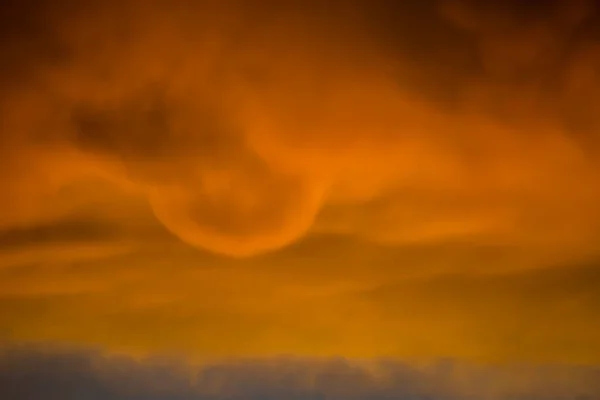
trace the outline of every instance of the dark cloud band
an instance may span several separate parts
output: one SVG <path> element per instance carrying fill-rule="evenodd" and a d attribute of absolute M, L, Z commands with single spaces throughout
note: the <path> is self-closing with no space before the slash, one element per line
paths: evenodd
<path fill-rule="evenodd" d="M 544 366 L 506 366 L 500 367 L 467 365 L 450 361 L 444 361 L 418 366 L 392 360 L 355 363 L 343 359 L 321 360 L 271 359 L 256 361 L 238 361 L 193 368 L 171 361 L 159 359 L 140 361 L 119 357 L 106 358 L 93 353 L 77 352 L 8 350 L 3 352 L 0 361 L 0 394 L 5 400 L 71 399 L 142 400 L 274 399 L 399 399 L 461 400 L 474 399 L 505 400 L 521 399 L 540 400 L 592 400 L 600 397 L 600 371 L 594 367 Z"/>

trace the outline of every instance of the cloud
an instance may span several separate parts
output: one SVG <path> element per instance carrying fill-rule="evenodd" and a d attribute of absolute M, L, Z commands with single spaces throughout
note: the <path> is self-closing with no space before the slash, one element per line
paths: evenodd
<path fill-rule="evenodd" d="M 3 79 L 8 85 L 1 97 L 3 170 L 0 223 L 7 228 L 52 221 L 70 214 L 81 202 L 50 201 L 63 187 L 92 178 L 103 178 L 149 202 L 156 217 L 178 237 L 196 246 L 232 256 L 250 256 L 282 248 L 314 231 L 339 232 L 381 242 L 402 244 L 464 239 L 479 243 L 499 242 L 534 248 L 552 247 L 564 259 L 593 252 L 600 220 L 595 207 L 600 194 L 595 137 L 596 40 L 592 28 L 598 14 L 594 2 L 555 2 L 526 6 L 518 2 L 498 4 L 465 1 L 333 2 L 331 8 L 311 2 L 266 3 L 250 8 L 243 2 L 87 2 L 76 7 L 64 2 L 9 6 L 1 17 L 8 22 L 2 31 Z"/>
<path fill-rule="evenodd" d="M 443 361 L 420 365 L 407 363 L 397 360 L 357 362 L 340 359 L 309 360 L 285 358 L 260 360 L 243 360 L 210 364 L 199 367 L 191 367 L 179 362 L 158 359 L 136 360 L 120 357 L 105 357 L 95 352 L 9 349 L 3 352 L 0 362 L 0 393 L 6 400 L 59 398 L 70 399 L 96 398 L 111 399 L 246 399 L 250 398 L 347 399 L 363 398 L 384 399 L 490 399 L 595 399 L 600 393 L 598 369 L 594 367 L 556 366 L 478 366 L 449 361 Z"/>
<path fill-rule="evenodd" d="M 600 183 L 598 160 L 598 6 L 596 1 L 358 1 L 88 1 L 6 0 L 0 12 L 0 245 L 0 338 L 10 343 L 42 341 L 89 345 L 133 355 L 175 351 L 197 359 L 284 354 L 361 357 L 454 357 L 479 360 L 597 363 L 600 352 L 598 250 Z"/>
<path fill-rule="evenodd" d="M 596 358 L 597 279 L 588 271 L 596 269 L 600 198 L 597 131 L 598 8 L 595 2 L 355 1 L 265 1 L 258 5 L 242 1 L 11 1 L 0 11 L 0 248 L 0 333 L 11 341 L 48 339 L 118 348 L 133 352 L 187 347 L 193 353 L 260 355 L 293 348 L 299 353 L 367 355 L 437 352 L 468 357 L 547 358 L 588 361 Z M 584 294 L 560 290 L 560 281 L 543 281 L 556 268 Z M 544 282 L 536 298 L 527 297 L 536 285 L 503 285 L 508 276 L 524 282 Z M 510 306 L 523 311 L 517 325 Z M 516 345 L 505 338 L 526 336 Z M 452 332 L 449 338 L 424 333 Z M 464 283 L 447 277 L 464 274 Z"/>
<path fill-rule="evenodd" d="M 433 358 L 443 356 L 475 361 L 597 363 L 600 356 L 598 315 L 600 278 L 597 259 L 580 264 L 553 264 L 550 256 L 542 261 L 552 267 L 531 268 L 532 258 L 527 248 L 519 252 L 507 245 L 474 246 L 467 242 L 388 246 L 345 235 L 311 236 L 285 249 L 246 260 L 211 254 L 172 239 L 163 231 L 133 226 L 123 230 L 123 222 L 114 224 L 118 231 L 92 220 L 4 234 L 0 257 L 0 338 L 5 344 L 44 341 L 94 347 L 136 356 L 173 351 L 199 361 L 232 357 L 268 357 L 286 354 L 311 357 L 318 356 Z M 53 232 L 50 240 L 42 233 Z"/>

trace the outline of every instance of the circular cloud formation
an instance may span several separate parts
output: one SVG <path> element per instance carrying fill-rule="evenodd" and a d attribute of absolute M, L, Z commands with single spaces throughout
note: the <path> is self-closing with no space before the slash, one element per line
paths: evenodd
<path fill-rule="evenodd" d="M 250 171 L 238 170 L 203 174 L 194 187 L 177 186 L 155 190 L 150 199 L 158 218 L 169 228 L 187 242 L 222 253 L 237 256 L 247 256 L 283 247 L 309 231 L 320 204 L 320 198 L 306 182 L 286 177 L 273 176 L 269 171 Z"/>

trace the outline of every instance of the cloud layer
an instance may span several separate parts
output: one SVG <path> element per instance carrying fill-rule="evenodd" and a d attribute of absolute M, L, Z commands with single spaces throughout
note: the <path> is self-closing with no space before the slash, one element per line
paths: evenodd
<path fill-rule="evenodd" d="M 190 367 L 184 364 L 160 359 L 138 361 L 121 357 L 103 357 L 93 352 L 10 350 L 3 352 L 0 361 L 0 394 L 6 400 L 29 399 L 113 399 L 117 400 L 150 399 L 158 400 L 227 399 L 367 399 L 494 400 L 524 399 L 539 400 L 592 400 L 600 397 L 600 372 L 597 368 L 568 366 L 475 366 L 446 361 L 420 365 L 393 361 L 352 362 L 343 359 L 323 360 L 278 359 L 238 361 L 207 365 L 200 368 Z"/>
<path fill-rule="evenodd" d="M 65 224 L 34 231 L 15 232 L 0 239 L 0 303 L 0 340 L 6 343 L 45 341 L 95 347 L 137 356 L 176 352 L 198 361 L 236 357 L 271 357 L 283 354 L 311 357 L 347 356 L 352 358 L 395 357 L 433 358 L 446 357 L 478 361 L 557 363 L 599 363 L 600 353 L 598 312 L 600 305 L 600 274 L 597 261 L 531 269 L 529 256 L 501 246 L 477 247 L 463 243 L 443 245 L 388 247 L 345 236 L 314 236 L 278 252 L 249 259 L 233 259 L 202 252 L 170 238 L 163 230 L 152 231 L 134 225 L 130 231 L 111 230 L 101 226 Z"/>
<path fill-rule="evenodd" d="M 5 0 L 0 17 L 0 338 L 11 341 L 44 340 L 94 345 L 139 354 L 173 350 L 189 352 L 194 357 L 279 354 L 368 356 L 451 356 L 482 359 L 523 359 L 597 362 L 600 352 L 598 253 L 600 182 L 598 127 L 599 5 L 594 1 L 345 0 L 333 1 L 143 1 Z"/>
<path fill-rule="evenodd" d="M 281 248 L 314 231 L 346 233 L 381 242 L 403 244 L 465 239 L 479 243 L 499 242 L 534 248 L 551 246 L 563 259 L 592 252 L 600 223 L 596 205 L 600 195 L 596 132 L 598 42 L 594 22 L 598 18 L 595 2 L 557 1 L 540 3 L 451 1 L 358 2 L 262 2 L 254 7 L 243 1 L 210 2 L 167 1 L 94 2 L 63 2 L 10 2 L 3 12 L 2 79 L 5 84 L 0 100 L 2 135 L 1 226 L 11 228 L 52 220 L 71 212 L 82 200 L 55 200 L 64 187 L 95 177 L 107 180 L 149 202 L 157 218 L 171 231 L 187 242 L 225 255 L 246 256 Z"/>

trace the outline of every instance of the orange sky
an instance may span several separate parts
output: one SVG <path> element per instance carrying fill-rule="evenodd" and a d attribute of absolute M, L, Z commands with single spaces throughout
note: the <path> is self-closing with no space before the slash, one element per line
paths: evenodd
<path fill-rule="evenodd" d="M 72 2 L 65 0 L 3 10 L 0 86 L 0 339 L 13 343 L 34 341 L 98 346 L 106 351 L 138 354 L 181 352 L 195 359 L 275 355 L 434 358 L 443 357 L 511 361 L 527 360 L 596 363 L 600 358 L 600 276 L 598 268 L 600 177 L 598 130 L 600 43 L 597 32 L 598 10 L 593 1 L 559 1 L 540 3 L 455 1 L 303 2 L 184 1 Z"/>

